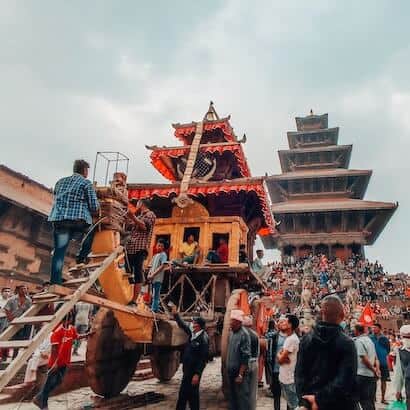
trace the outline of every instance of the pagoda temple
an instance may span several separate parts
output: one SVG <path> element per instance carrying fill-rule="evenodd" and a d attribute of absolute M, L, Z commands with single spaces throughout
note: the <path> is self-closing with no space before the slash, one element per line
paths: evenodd
<path fill-rule="evenodd" d="M 338 145 L 339 127 L 328 128 L 328 114 L 316 115 L 311 111 L 310 115 L 296 118 L 297 132 L 287 132 L 289 149 L 278 151 L 282 174 L 267 177 L 266 181 L 272 205 L 272 209 L 277 225 L 278 234 L 269 244 L 279 249 L 284 257 L 290 256 L 303 257 L 311 253 L 316 254 L 320 253 L 344 259 L 353 253 L 364 255 L 364 246 L 373 244 L 376 240 L 397 208 L 398 204 L 363 200 L 372 172 L 371 170 L 356 170 L 348 169 L 353 145 Z"/>
<path fill-rule="evenodd" d="M 199 203 L 210 218 L 219 217 L 221 221 L 227 221 L 226 217 L 238 217 L 239 224 L 245 223 L 242 238 L 230 238 L 231 255 L 239 255 L 239 244 L 246 245 L 247 254 L 251 256 L 256 234 L 270 236 L 274 233 L 274 225 L 265 190 L 263 177 L 252 177 L 242 145 L 246 142 L 246 135 L 239 139 L 236 135 L 230 123 L 230 117 L 219 118 L 212 101 L 202 121 L 179 124 L 173 124 L 174 134 L 181 145 L 171 147 L 145 146 L 150 152 L 151 164 L 169 181 L 164 183 L 128 184 L 129 198 L 150 198 L 153 210 L 157 216 L 157 228 L 175 215 L 175 204 L 183 211 L 191 203 Z M 204 239 L 210 233 L 197 231 L 195 235 L 204 246 L 208 246 L 209 240 Z M 174 244 L 170 257 L 177 257 L 177 247 L 172 237 L 167 239 Z M 216 238 L 224 232 L 214 232 Z M 203 230 L 208 230 L 206 223 Z M 217 239 L 211 239 L 212 244 Z M 196 228 L 193 222 L 192 229 Z"/>

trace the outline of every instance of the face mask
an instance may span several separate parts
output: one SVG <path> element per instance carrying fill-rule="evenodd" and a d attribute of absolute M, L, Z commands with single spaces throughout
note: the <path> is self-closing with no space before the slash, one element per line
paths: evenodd
<path fill-rule="evenodd" d="M 190 323 L 189 326 L 191 333 L 194 333 L 194 324 L 192 323 Z"/>
<path fill-rule="evenodd" d="M 404 339 L 402 340 L 404 348 L 410 350 L 410 339 L 406 338 L 402 338 Z"/>

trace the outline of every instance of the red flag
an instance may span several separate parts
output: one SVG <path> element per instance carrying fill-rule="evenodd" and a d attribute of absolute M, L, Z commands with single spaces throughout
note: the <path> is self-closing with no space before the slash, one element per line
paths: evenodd
<path fill-rule="evenodd" d="M 358 322 L 364 326 L 373 326 L 374 324 L 374 319 L 375 315 L 369 303 L 367 303 L 363 310 Z"/>

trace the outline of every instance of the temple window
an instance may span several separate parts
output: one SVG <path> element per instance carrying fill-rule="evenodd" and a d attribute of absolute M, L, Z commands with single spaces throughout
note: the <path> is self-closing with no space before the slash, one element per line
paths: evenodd
<path fill-rule="evenodd" d="M 194 239 L 197 243 L 199 240 L 200 232 L 200 228 L 198 227 L 188 227 L 184 229 L 183 242 L 187 241 L 188 237 L 191 235 L 195 236 L 194 237 Z"/>
<path fill-rule="evenodd" d="M 23 272 L 28 270 L 28 265 L 34 261 L 27 259 L 20 256 L 16 256 L 17 265 L 16 265 L 15 269 L 18 271 Z"/>

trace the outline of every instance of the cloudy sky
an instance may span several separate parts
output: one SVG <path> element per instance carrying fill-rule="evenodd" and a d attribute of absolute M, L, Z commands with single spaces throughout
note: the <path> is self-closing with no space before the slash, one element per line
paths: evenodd
<path fill-rule="evenodd" d="M 410 2 L 406 0 L 282 1 L 164 1 L 22 1 L 5 0 L 1 2 L 0 25 L 0 110 L 1 162 L 51 187 L 59 177 L 69 173 L 73 159 L 81 157 L 94 161 L 96 151 L 120 150 L 130 157 L 130 182 L 161 181 L 162 177 L 151 167 L 143 144 L 176 145 L 170 124 L 201 119 L 212 98 L 220 115 L 232 114 L 232 123 L 238 136 L 246 132 L 248 139 L 245 149 L 254 176 L 281 172 L 276 150 L 286 148 L 286 131 L 295 129 L 294 116 L 307 114 L 311 108 L 317 113 L 329 112 L 329 126 L 341 126 L 339 143 L 354 144 L 351 168 L 375 170 L 367 194 L 368 199 L 399 201 L 400 207 L 376 244 L 367 250 L 369 258 L 382 260 L 390 271 L 408 271 L 410 193 L 408 188 L 410 140 L 410 28 L 408 21 Z"/>

